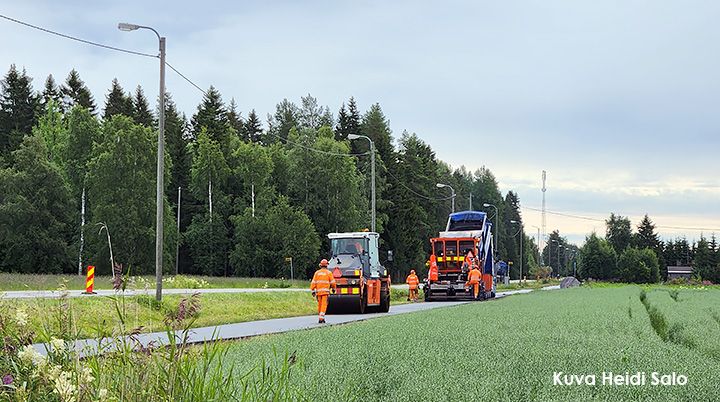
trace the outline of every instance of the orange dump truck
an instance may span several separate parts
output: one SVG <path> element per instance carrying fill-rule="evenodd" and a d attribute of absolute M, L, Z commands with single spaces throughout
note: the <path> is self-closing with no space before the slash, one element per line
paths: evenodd
<path fill-rule="evenodd" d="M 495 277 L 493 251 L 492 223 L 488 220 L 485 212 L 475 211 L 464 211 L 450 214 L 445 231 L 439 233 L 438 237 L 430 239 L 432 250 L 428 277 L 424 282 L 423 288 L 426 301 L 475 299 L 472 286 L 468 286 L 468 274 L 473 267 L 481 271 L 480 290 L 477 299 L 481 300 L 495 297 Z"/>

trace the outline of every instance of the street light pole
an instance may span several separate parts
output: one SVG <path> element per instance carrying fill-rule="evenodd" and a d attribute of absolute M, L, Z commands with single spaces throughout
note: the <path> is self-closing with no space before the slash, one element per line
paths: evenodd
<path fill-rule="evenodd" d="M 532 225 L 533 228 L 537 229 L 537 242 L 538 258 L 537 263 L 540 265 L 538 266 L 542 266 L 542 254 L 540 250 L 540 229 L 538 226 Z"/>
<path fill-rule="evenodd" d="M 166 38 L 160 36 L 156 30 L 150 27 L 126 23 L 119 23 L 117 28 L 123 31 L 133 31 L 139 29 L 147 29 L 153 31 L 159 39 L 160 77 L 160 88 L 159 126 L 157 152 L 156 221 L 156 243 L 155 254 L 156 282 L 156 301 L 162 301 L 162 279 L 163 257 L 163 221 L 164 157 L 164 139 L 165 117 L 165 66 Z"/>
<path fill-rule="evenodd" d="M 177 231 L 175 263 L 175 275 L 179 275 L 179 251 L 180 233 L 181 203 L 181 187 L 178 187 L 177 211 Z"/>
<path fill-rule="evenodd" d="M 456 195 L 455 191 L 453 187 L 447 184 L 437 183 L 436 186 L 438 188 L 443 188 L 445 187 L 450 188 L 451 192 L 451 210 L 453 214 L 455 211 L 455 199 Z"/>
<path fill-rule="evenodd" d="M 376 196 L 375 173 L 375 154 L 374 143 L 368 136 L 353 134 L 348 134 L 347 138 L 350 140 L 354 140 L 356 139 L 363 138 L 368 140 L 370 144 L 371 168 L 371 231 L 376 233 Z"/>
<path fill-rule="evenodd" d="M 499 241 L 499 228 L 500 222 L 499 211 L 497 207 L 495 205 L 487 203 L 483 203 L 483 207 L 487 208 L 490 207 L 494 208 L 496 213 L 496 218 L 497 224 L 493 226 L 495 226 L 495 238 L 493 243 L 494 247 L 494 254 L 496 259 L 498 259 L 497 252 L 497 244 Z"/>
<path fill-rule="evenodd" d="M 522 226 L 520 222 L 511 219 L 510 223 L 512 224 L 516 224 L 520 225 L 518 231 L 519 232 L 514 235 L 520 234 L 520 243 L 519 241 L 520 248 L 520 275 L 519 280 L 522 281 L 523 263 L 523 248 L 522 243 L 524 235 L 522 232 Z"/>

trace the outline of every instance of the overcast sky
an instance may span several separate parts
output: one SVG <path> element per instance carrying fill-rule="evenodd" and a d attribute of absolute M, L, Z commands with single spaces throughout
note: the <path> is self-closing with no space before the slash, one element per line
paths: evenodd
<path fill-rule="evenodd" d="M 343 101 L 354 95 L 362 111 L 378 101 L 389 118 L 396 138 L 405 130 L 416 133 L 436 150 L 438 157 L 457 167 L 464 164 L 471 171 L 485 165 L 495 173 L 503 191 L 516 190 L 524 207 L 541 207 L 541 170 L 548 171 L 547 209 L 553 211 L 603 219 L 613 212 L 632 217 L 634 225 L 648 212 L 664 238 L 720 233 L 719 135 L 720 75 L 720 2 L 712 1 L 406 1 L 177 1 L 167 2 L 135 1 L 114 2 L 62 1 L 6 1 L 0 8 L 2 14 L 78 37 L 148 53 L 157 53 L 157 40 L 150 31 L 122 32 L 115 27 L 119 21 L 152 26 L 167 37 L 167 60 L 204 89 L 214 84 L 228 101 L 233 96 L 244 116 L 252 108 L 265 117 L 283 97 L 296 101 L 308 92 L 336 113 Z M 12 62 L 27 69 L 38 89 L 50 72 L 61 82 L 72 68 L 77 68 L 101 107 L 113 77 L 129 91 L 140 83 L 150 98 L 157 92 L 158 61 L 92 47 L 0 20 L 0 68 L 5 71 Z M 572 241 L 580 241 L 592 230 L 604 233 L 603 222 L 548 215 L 548 232 L 557 228 Z M 203 95 L 169 70 L 166 84 L 182 111 L 192 114 Z M 527 227 L 541 224 L 539 211 L 523 210 Z M 706 228 L 702 230 L 677 230 L 670 226 Z"/>

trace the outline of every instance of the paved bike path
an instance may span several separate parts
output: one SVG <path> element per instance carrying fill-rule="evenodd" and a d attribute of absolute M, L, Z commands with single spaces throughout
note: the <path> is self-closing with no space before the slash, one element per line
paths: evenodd
<path fill-rule="evenodd" d="M 297 330 L 310 329 L 367 320 L 379 317 L 384 317 L 459 305 L 469 303 L 469 301 L 457 301 L 453 302 L 427 302 L 392 305 L 389 313 L 353 314 L 327 315 L 327 324 L 317 324 L 317 315 L 282 318 L 221 325 L 209 327 L 194 328 L 189 331 L 187 343 L 201 343 L 220 339 L 225 340 L 237 339 L 261 335 L 282 333 Z M 116 338 L 77 340 L 73 348 L 83 356 L 114 351 L 120 346 Z M 137 335 L 136 339 L 143 347 L 167 345 L 169 341 L 167 332 L 157 332 Z M 528 293 L 532 291 L 528 289 L 498 292 L 496 298 L 500 298 L 515 294 Z M 47 354 L 46 344 L 33 344 L 35 349 L 42 354 Z M 176 331 L 173 335 L 175 344 L 181 343 L 181 331 Z M 129 341 L 129 336 L 121 339 Z"/>

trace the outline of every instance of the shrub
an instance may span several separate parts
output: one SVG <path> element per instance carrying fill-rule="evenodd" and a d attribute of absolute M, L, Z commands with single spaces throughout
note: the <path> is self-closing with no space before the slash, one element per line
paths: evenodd
<path fill-rule="evenodd" d="M 640 250 L 636 248 L 627 248 L 621 255 L 618 261 L 617 270 L 617 275 L 618 279 L 624 282 L 635 283 L 654 283 L 659 281 L 659 265 L 657 257 L 653 251 L 649 249 Z"/>

